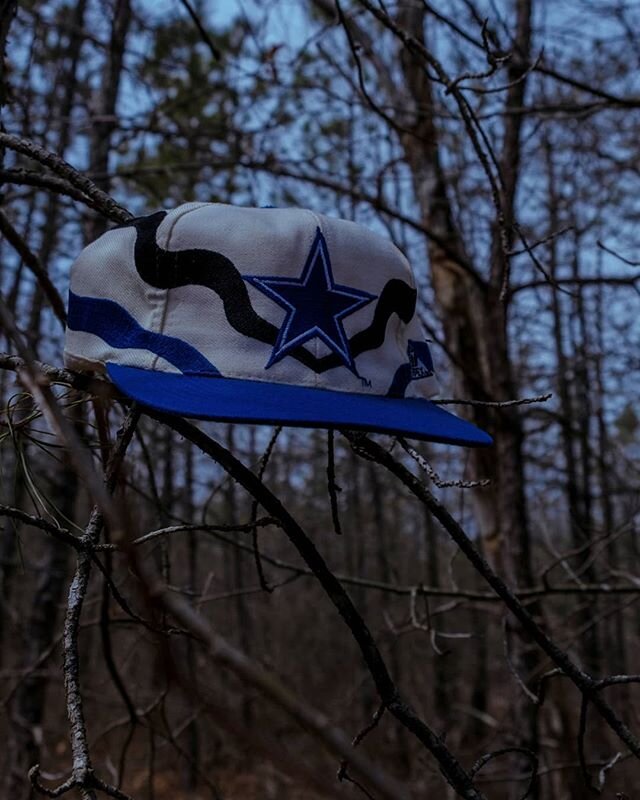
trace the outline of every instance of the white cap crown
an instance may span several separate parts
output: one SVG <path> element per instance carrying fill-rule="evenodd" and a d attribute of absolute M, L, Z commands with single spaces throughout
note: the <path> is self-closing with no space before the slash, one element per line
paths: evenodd
<path fill-rule="evenodd" d="M 244 208 L 221 204 L 193 203 L 142 218 L 108 232 L 84 249 L 72 267 L 68 332 L 65 345 L 65 362 L 72 368 L 103 369 L 106 363 L 188 375 L 206 375 L 395 397 L 432 397 L 437 391 L 431 359 L 415 309 L 417 288 L 406 257 L 389 241 L 359 225 L 300 209 Z"/>

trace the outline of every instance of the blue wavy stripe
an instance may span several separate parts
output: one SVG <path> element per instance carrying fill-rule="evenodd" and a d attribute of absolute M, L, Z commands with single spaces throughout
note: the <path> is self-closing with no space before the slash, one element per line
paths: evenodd
<path fill-rule="evenodd" d="M 139 349 L 149 351 L 163 358 L 185 374 L 197 374 L 220 375 L 219 370 L 191 345 L 177 338 L 149 331 L 143 328 L 131 315 L 128 311 L 114 301 L 110 300 L 79 296 L 70 291 L 69 300 L 68 327 L 73 330 L 94 334 L 113 347 L 120 349 Z"/>

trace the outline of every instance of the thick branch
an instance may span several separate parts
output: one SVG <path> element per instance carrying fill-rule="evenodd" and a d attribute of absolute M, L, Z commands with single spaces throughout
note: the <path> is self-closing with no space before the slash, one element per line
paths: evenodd
<path fill-rule="evenodd" d="M 246 467 L 228 450 L 187 421 L 147 409 L 149 416 L 165 424 L 193 443 L 219 464 L 257 500 L 267 513 L 278 518 L 286 535 L 317 578 L 328 596 L 346 623 L 359 646 L 363 657 L 374 680 L 381 700 L 398 721 L 414 734 L 438 761 L 441 770 L 452 787 L 466 800 L 480 800 L 483 796 L 441 738 L 431 730 L 401 698 L 368 628 L 340 583 L 329 569 L 313 543 L 275 495 Z"/>
<path fill-rule="evenodd" d="M 418 478 L 405 467 L 393 458 L 391 454 L 367 436 L 345 432 L 346 437 L 358 452 L 382 465 L 398 478 L 423 503 L 449 534 L 479 574 L 483 577 L 540 647 L 594 706 L 604 720 L 636 756 L 640 757 L 640 743 L 626 725 L 615 714 L 609 705 L 597 695 L 598 682 L 575 664 L 547 635 L 539 626 L 514 593 L 494 571 L 459 524 Z"/>

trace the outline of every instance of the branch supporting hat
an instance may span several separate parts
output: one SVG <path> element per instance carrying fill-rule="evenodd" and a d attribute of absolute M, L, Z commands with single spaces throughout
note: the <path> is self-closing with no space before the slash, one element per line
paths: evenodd
<path fill-rule="evenodd" d="M 411 268 L 402 253 L 388 240 L 354 223 L 300 209 L 244 208 L 221 204 L 192 203 L 137 219 L 106 233 L 83 250 L 72 267 L 65 355 L 66 366 L 83 371 L 103 371 L 129 397 L 161 411 L 204 419 L 372 430 L 452 444 L 487 445 L 492 438 L 471 424 L 447 412 L 430 401 L 437 391 L 431 355 L 415 311 L 417 294 Z"/>

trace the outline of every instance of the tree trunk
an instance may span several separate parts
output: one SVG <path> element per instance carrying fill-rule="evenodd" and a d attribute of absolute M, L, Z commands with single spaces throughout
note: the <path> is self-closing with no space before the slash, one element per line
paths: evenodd
<path fill-rule="evenodd" d="M 437 719 L 446 731 L 449 727 L 449 723 L 451 716 L 451 699 L 446 688 L 453 686 L 455 681 L 455 661 L 452 665 L 445 656 L 434 653 L 433 658 L 434 663 L 433 702 Z M 424 533 L 425 543 L 427 585 L 437 588 L 441 586 L 441 574 L 440 543 L 438 539 L 438 532 L 432 515 L 425 509 Z M 486 686 L 484 686 L 485 700 L 486 702 Z"/>
<path fill-rule="evenodd" d="M 64 58 L 68 65 L 64 72 L 63 91 L 56 113 L 60 121 L 60 129 L 56 146 L 57 153 L 64 158 L 71 139 L 71 119 L 78 86 L 77 70 L 84 37 L 83 28 L 87 4 L 87 0 L 79 0 L 74 8 L 70 27 L 71 31 Z M 44 218 L 46 222 L 43 232 L 39 255 L 46 270 L 57 245 L 60 231 L 60 196 L 54 193 L 49 193 L 45 201 Z M 41 284 L 37 281 L 33 290 L 30 315 L 27 328 L 32 346 L 36 352 L 39 342 L 44 294 Z"/>
<path fill-rule="evenodd" d="M 130 0 L 116 0 L 108 52 L 100 88 L 94 98 L 92 112 L 94 118 L 90 142 L 90 174 L 96 184 L 105 191 L 109 191 L 111 181 L 109 175 L 109 159 L 112 135 L 117 126 L 116 106 L 121 80 L 126 40 L 131 21 L 131 9 Z M 91 218 L 87 231 L 87 238 L 92 241 L 106 231 L 108 222 L 103 215 L 94 214 Z"/>
<path fill-rule="evenodd" d="M 478 398 L 507 399 L 517 395 L 508 346 L 507 303 L 500 298 L 506 266 L 500 230 L 495 226 L 490 281 L 483 280 L 468 263 L 461 236 L 455 227 L 439 152 L 439 138 L 433 115 L 434 99 L 425 64 L 405 49 L 400 56 L 406 84 L 412 96 L 414 121 L 401 139 L 411 171 L 424 226 L 435 233 L 445 247 L 430 238 L 429 249 L 432 283 L 443 326 L 447 350 L 456 365 L 457 390 L 464 395 Z M 492 431 L 494 448 L 474 449 L 471 455 L 477 475 L 491 479 L 491 488 L 475 491 L 474 500 L 479 523 L 489 554 L 492 550 L 502 573 L 513 586 L 533 585 L 532 558 L 524 488 L 523 430 L 518 408 L 501 409 L 496 415 L 474 406 L 473 422 Z M 521 115 L 506 115 L 501 163 L 504 183 L 501 201 L 505 228 L 510 231 L 519 171 Z M 515 745 L 537 749 L 536 709 L 520 687 L 514 683 L 511 707 Z M 509 619 L 508 635 L 512 664 L 525 683 L 537 665 L 537 654 L 518 625 Z M 516 7 L 516 47 L 525 63 L 529 53 L 531 0 L 518 0 Z M 400 13 L 398 22 L 425 46 L 425 6 L 413 4 Z M 522 105 L 525 87 L 521 59 L 509 71 L 509 82 L 515 82 L 507 95 L 507 107 Z M 512 759 L 511 772 L 526 774 L 530 766 L 527 759 L 517 756 Z M 522 795 L 522 784 L 515 781 L 509 792 L 514 798 Z"/>
<path fill-rule="evenodd" d="M 15 16 L 17 9 L 17 0 L 0 0 L 0 115 L 3 108 L 7 103 L 9 92 L 7 76 L 7 63 L 5 53 L 11 24 Z"/>
<path fill-rule="evenodd" d="M 188 791 L 193 792 L 198 788 L 198 776 L 200 760 L 200 739 L 197 717 L 189 723 L 186 733 L 188 760 L 186 780 L 186 787 Z M 193 492 L 194 479 L 193 468 L 193 446 L 185 440 L 185 476 L 184 499 L 184 518 L 190 522 L 194 519 L 195 507 Z M 195 532 L 191 531 L 187 533 L 187 547 L 188 551 L 187 560 L 187 586 L 194 597 L 198 583 L 198 538 Z M 197 680 L 197 652 L 194 641 L 190 638 L 186 642 L 187 652 L 187 665 L 188 673 L 195 684 Z"/>
<path fill-rule="evenodd" d="M 226 550 L 230 552 L 229 576 L 233 576 L 230 585 L 230 590 L 237 593 L 233 601 L 235 612 L 237 636 L 239 645 L 244 653 L 251 655 L 253 649 L 252 620 L 249 610 L 246 596 L 240 592 L 243 588 L 245 572 L 242 552 L 239 548 L 227 546 Z M 227 524 L 237 524 L 240 520 L 235 480 L 228 478 L 227 483 Z M 251 725 L 254 717 L 252 696 L 244 695 L 241 704 L 241 711 L 243 723 L 248 729 Z M 236 452 L 235 433 L 234 427 L 231 423 L 227 429 L 227 447 L 232 452 Z"/>
<path fill-rule="evenodd" d="M 11 769 L 7 775 L 6 796 L 17 800 L 31 796 L 31 788 L 27 776 L 28 769 L 40 760 L 40 744 L 46 709 L 46 698 L 49 678 L 36 672 L 23 679 L 15 693 L 11 709 L 11 717 L 14 724 L 14 736 L 9 748 L 13 750 Z M 55 538 L 45 538 L 45 555 L 40 565 L 36 588 L 30 612 L 24 627 L 28 634 L 25 640 L 22 667 L 27 669 L 32 667 L 53 642 L 57 629 L 57 622 L 66 584 L 69 559 L 69 549 Z M 78 478 L 74 467 L 67 457 L 59 476 L 59 484 L 51 490 L 57 500 L 62 517 L 73 520 L 78 487 Z M 74 409 L 76 427 L 79 433 L 82 423 L 80 406 L 76 405 Z"/>

